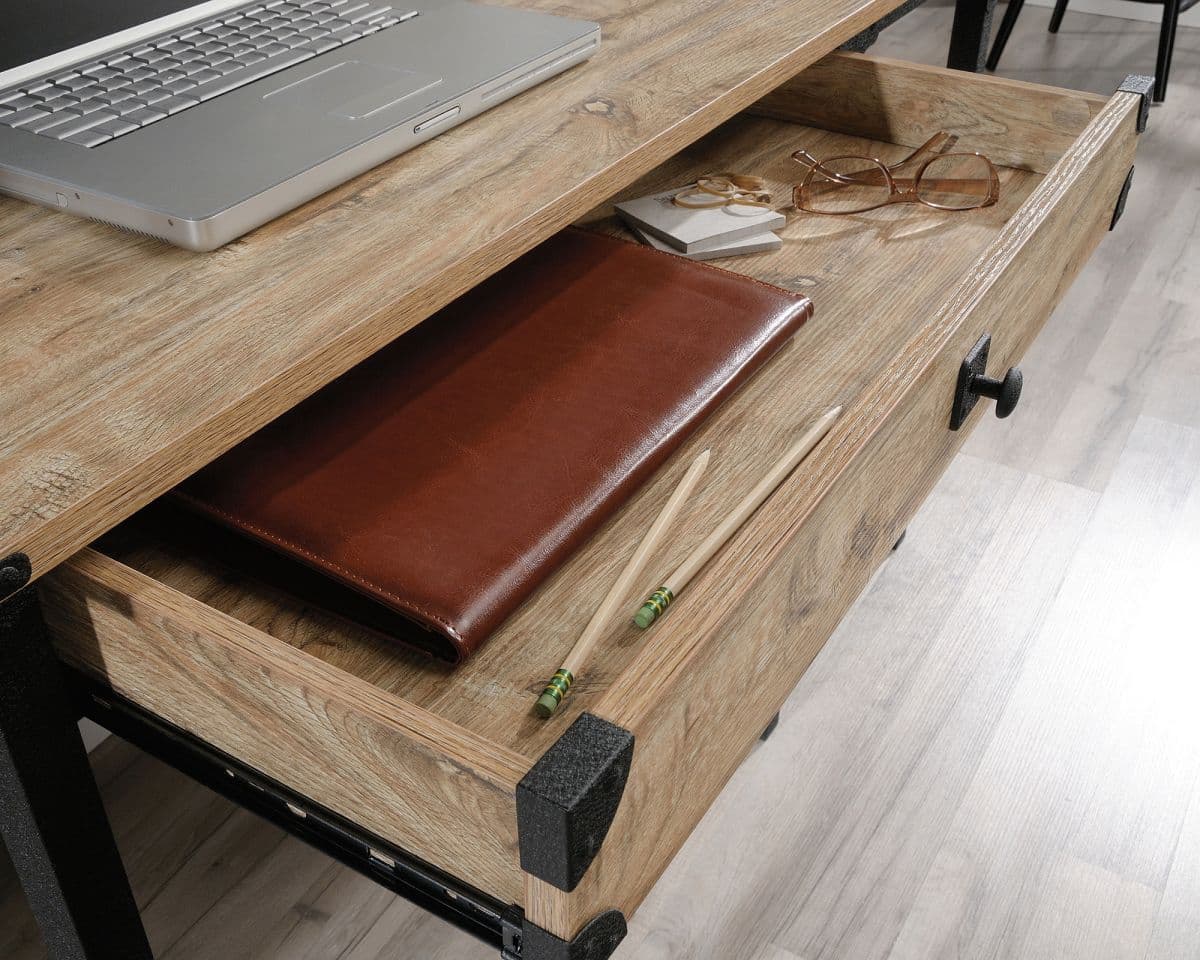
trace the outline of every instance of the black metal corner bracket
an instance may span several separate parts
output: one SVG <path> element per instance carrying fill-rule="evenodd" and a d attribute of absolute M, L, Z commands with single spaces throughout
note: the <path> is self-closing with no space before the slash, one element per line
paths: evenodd
<path fill-rule="evenodd" d="M 1136 129 L 1139 134 L 1145 131 L 1148 121 L 1153 92 L 1155 84 L 1155 76 L 1131 75 L 1127 76 L 1116 91 L 1135 94 L 1141 97 Z"/>
<path fill-rule="evenodd" d="M 1123 215 L 1133 179 L 1135 167 L 1131 166 L 1124 181 L 1118 196 L 1114 209 L 1113 215 L 1108 230 L 1112 231 Z"/>
<path fill-rule="evenodd" d="M 573 892 L 600 850 L 620 804 L 631 767 L 634 747 L 634 735 L 614 724 L 584 712 L 531 768 L 518 786 L 516 797 L 521 869 L 566 892 Z"/>
<path fill-rule="evenodd" d="M 563 940 L 524 920 L 516 952 L 510 952 L 507 940 L 501 960 L 608 960 L 627 934 L 627 924 L 624 915 L 615 910 L 610 910 L 592 920 L 570 941 Z"/>

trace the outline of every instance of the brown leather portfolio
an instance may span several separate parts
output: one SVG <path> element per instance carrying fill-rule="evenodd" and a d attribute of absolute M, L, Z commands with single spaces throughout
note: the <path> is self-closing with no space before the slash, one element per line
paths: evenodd
<path fill-rule="evenodd" d="M 812 312 L 807 298 L 708 266 L 574 228 L 541 245 L 189 479 L 175 493 L 192 508 L 329 577 L 362 609 L 364 599 L 406 625 L 387 628 L 396 638 L 452 663 L 471 655 L 518 605 L 658 467 L 698 423 L 797 331 Z"/>

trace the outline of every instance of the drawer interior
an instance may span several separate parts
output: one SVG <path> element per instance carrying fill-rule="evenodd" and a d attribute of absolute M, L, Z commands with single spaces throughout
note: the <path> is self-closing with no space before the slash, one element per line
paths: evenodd
<path fill-rule="evenodd" d="M 536 759 L 580 712 L 592 707 L 644 646 L 656 639 L 622 622 L 611 627 L 560 713 L 549 723 L 532 716 L 532 702 L 572 644 L 644 530 L 696 453 L 710 447 L 714 455 L 701 492 L 636 593 L 642 594 L 709 531 L 713 519 L 744 493 L 805 425 L 834 403 L 853 411 L 884 366 L 960 289 L 968 272 L 1032 195 L 1056 161 L 1106 102 L 1101 98 L 972 77 L 965 85 L 973 95 L 963 97 L 942 78 L 945 73 L 903 65 L 883 70 L 872 58 L 839 56 L 822 63 L 747 113 L 735 117 L 626 190 L 614 201 L 685 183 L 701 174 L 731 170 L 762 175 L 782 199 L 803 170 L 789 155 L 800 146 L 819 156 L 855 153 L 897 161 L 939 127 L 960 135 L 959 148 L 989 153 L 1000 167 L 1001 199 L 995 207 L 951 214 L 905 203 L 858 216 L 822 217 L 789 210 L 781 251 L 716 261 L 718 265 L 811 296 L 816 308 L 814 319 L 752 382 L 717 412 L 667 465 L 493 637 L 472 662 L 453 671 L 398 649 L 387 640 L 323 612 L 298 596 L 234 575 L 215 562 L 180 549 L 143 528 L 114 533 L 102 546 L 108 556 L 305 654 L 526 758 Z M 605 204 L 583 220 L 587 226 L 631 239 Z M 95 672 L 99 665 L 67 642 L 66 657 Z M 859 90 L 862 101 L 856 106 L 834 90 L 835 81 Z M 1003 126 L 995 120 L 998 102 L 1007 105 Z M 896 78 L 881 92 L 879 76 Z"/>

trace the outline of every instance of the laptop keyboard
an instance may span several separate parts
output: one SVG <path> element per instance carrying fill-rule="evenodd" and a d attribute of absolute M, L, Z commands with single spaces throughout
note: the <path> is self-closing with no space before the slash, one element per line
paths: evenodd
<path fill-rule="evenodd" d="M 418 11 L 398 12 L 390 6 L 362 0 L 276 0 L 252 5 L 129 49 L 117 52 L 0 94 L 0 124 L 87 147 L 96 147 L 365 36 L 417 17 Z"/>

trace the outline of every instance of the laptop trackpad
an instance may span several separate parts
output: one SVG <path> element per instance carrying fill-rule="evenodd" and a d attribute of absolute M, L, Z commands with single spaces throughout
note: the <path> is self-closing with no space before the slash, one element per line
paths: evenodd
<path fill-rule="evenodd" d="M 443 78 L 429 74 L 357 61 L 341 61 L 319 72 L 267 94 L 263 99 L 278 104 L 301 102 L 308 109 L 319 110 L 348 119 L 367 119 L 441 83 Z M 429 104 L 412 104 L 418 110 Z"/>

